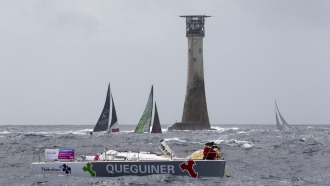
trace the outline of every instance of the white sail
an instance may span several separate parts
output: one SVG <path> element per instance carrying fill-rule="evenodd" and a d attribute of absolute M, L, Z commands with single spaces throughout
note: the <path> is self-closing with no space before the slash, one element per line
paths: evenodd
<path fill-rule="evenodd" d="M 284 118 L 281 114 L 278 108 L 276 101 L 275 100 L 276 109 L 279 115 L 283 125 L 282 129 L 289 129 L 290 128 L 288 124 Z M 276 116 L 277 118 L 277 115 Z"/>

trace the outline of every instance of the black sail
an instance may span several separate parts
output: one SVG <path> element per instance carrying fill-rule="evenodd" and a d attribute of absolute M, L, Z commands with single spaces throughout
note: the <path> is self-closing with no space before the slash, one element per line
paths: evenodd
<path fill-rule="evenodd" d="M 111 97 L 112 106 L 111 109 L 112 110 L 111 119 L 110 125 L 108 133 L 117 132 L 119 132 L 118 121 L 116 112 L 115 105 L 113 99 L 113 94 Z"/>
<path fill-rule="evenodd" d="M 153 125 L 151 133 L 162 133 L 160 122 L 158 114 L 157 106 L 156 105 L 156 101 L 155 103 L 155 111 Z"/>
<path fill-rule="evenodd" d="M 109 83 L 105 104 L 103 110 L 95 127 L 93 131 L 93 132 L 106 131 L 108 130 L 109 117 L 110 111 L 110 85 Z"/>

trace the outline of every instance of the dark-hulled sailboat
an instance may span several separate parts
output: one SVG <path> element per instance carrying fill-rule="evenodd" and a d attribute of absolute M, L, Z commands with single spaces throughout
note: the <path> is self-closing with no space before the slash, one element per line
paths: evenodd
<path fill-rule="evenodd" d="M 105 132 L 109 133 L 114 132 L 119 132 L 118 122 L 117 117 L 116 111 L 113 99 L 113 97 L 111 94 L 110 89 L 110 85 L 109 83 L 108 87 L 106 99 L 104 107 L 98 121 L 93 130 L 92 134 L 95 132 Z M 111 109 L 112 110 L 111 117 L 111 122 L 109 126 L 110 114 L 110 99 L 111 101 L 112 106 Z"/>

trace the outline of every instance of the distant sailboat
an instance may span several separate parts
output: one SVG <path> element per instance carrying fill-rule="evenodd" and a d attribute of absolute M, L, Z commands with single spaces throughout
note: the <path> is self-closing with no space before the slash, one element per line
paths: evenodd
<path fill-rule="evenodd" d="M 98 121 L 93 130 L 93 132 L 98 132 L 107 131 L 107 133 L 115 132 L 119 132 L 119 129 L 118 124 L 116 111 L 114 103 L 113 98 L 110 91 L 110 85 L 109 83 L 108 87 L 106 99 L 104 107 Z M 111 119 L 111 123 L 109 127 L 110 111 L 110 99 L 111 98 L 112 110 Z"/>
<path fill-rule="evenodd" d="M 288 129 L 290 128 L 288 124 L 284 118 L 281 114 L 279 110 L 275 99 L 275 109 L 276 121 L 277 129 L 279 130 Z M 282 125 L 280 122 L 278 118 L 278 114 L 282 122 Z"/>
<path fill-rule="evenodd" d="M 134 133 L 161 133 L 161 130 L 159 118 L 157 109 L 155 103 L 155 113 L 153 126 L 152 127 L 151 124 L 152 115 L 153 105 L 153 87 L 152 85 L 151 89 L 147 103 L 147 104 L 140 120 L 136 128 L 135 129 Z M 151 127 L 154 129 L 151 131 L 150 132 Z"/>

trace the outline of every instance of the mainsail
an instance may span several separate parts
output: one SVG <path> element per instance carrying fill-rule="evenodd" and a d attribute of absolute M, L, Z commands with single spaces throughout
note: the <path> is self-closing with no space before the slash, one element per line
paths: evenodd
<path fill-rule="evenodd" d="M 108 87 L 106 99 L 104 107 L 97 123 L 94 128 L 93 132 L 106 131 L 108 130 L 109 117 L 110 111 L 110 85 L 109 83 Z"/>
<path fill-rule="evenodd" d="M 152 115 L 153 103 L 153 87 L 152 85 L 151 89 L 147 103 L 145 109 L 141 118 L 134 132 L 137 133 L 150 132 L 150 128 Z"/>
<path fill-rule="evenodd" d="M 151 133 L 162 133 L 160 122 L 158 114 L 156 102 L 155 103 L 155 110 L 153 124 Z"/>
<path fill-rule="evenodd" d="M 281 114 L 278 108 L 276 101 L 275 102 L 277 112 L 279 115 L 283 125 L 283 128 L 281 125 L 281 129 L 289 129 L 290 128 L 288 124 L 284 118 Z M 278 123 L 278 119 L 276 114 L 277 121 Z"/>
<path fill-rule="evenodd" d="M 109 128 L 108 133 L 116 132 L 120 132 L 119 131 L 117 116 L 116 111 L 113 99 L 113 94 L 111 97 L 112 108 L 111 121 Z"/>

